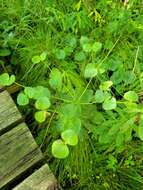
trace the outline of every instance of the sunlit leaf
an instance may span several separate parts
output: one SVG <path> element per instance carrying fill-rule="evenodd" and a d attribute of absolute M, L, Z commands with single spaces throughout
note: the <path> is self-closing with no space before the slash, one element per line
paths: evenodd
<path fill-rule="evenodd" d="M 35 103 L 35 107 L 40 110 L 45 110 L 49 108 L 51 104 L 49 98 L 47 97 L 42 97 L 38 99 L 37 100 Z"/>
<path fill-rule="evenodd" d="M 124 96 L 125 99 L 131 102 L 137 102 L 138 100 L 138 96 L 136 92 L 134 91 L 129 91 L 125 93 Z"/>
<path fill-rule="evenodd" d="M 37 122 L 42 123 L 46 120 L 46 113 L 48 112 L 44 111 L 37 111 L 34 116 Z"/>
<path fill-rule="evenodd" d="M 78 141 L 78 137 L 74 130 L 70 129 L 66 129 L 68 130 L 63 131 L 61 135 L 62 139 L 66 142 L 65 143 L 70 145 L 73 146 L 77 145 Z"/>
<path fill-rule="evenodd" d="M 29 103 L 29 99 L 26 94 L 25 94 L 22 92 L 20 92 L 17 97 L 17 103 L 22 106 L 24 106 L 28 104 Z"/>
<path fill-rule="evenodd" d="M 66 158 L 69 154 L 69 150 L 67 145 L 60 139 L 55 141 L 54 141 L 52 145 L 52 152 L 53 156 L 57 158 L 62 159 Z"/>

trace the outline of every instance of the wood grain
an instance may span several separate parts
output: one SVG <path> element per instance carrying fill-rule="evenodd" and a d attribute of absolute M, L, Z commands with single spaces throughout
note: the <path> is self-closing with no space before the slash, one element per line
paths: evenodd
<path fill-rule="evenodd" d="M 38 148 L 37 145 L 32 136 L 28 128 L 25 123 L 22 123 L 17 126 L 8 132 L 1 136 L 0 137 L 0 189 L 4 186 L 10 182 L 14 180 L 23 173 L 29 168 L 30 168 L 35 164 L 44 158 L 43 157 L 41 152 Z"/>
<path fill-rule="evenodd" d="M 23 181 L 23 182 L 13 189 L 14 190 L 56 190 L 57 188 L 57 186 L 55 178 L 52 173 L 51 173 L 49 168 L 47 164 L 46 164 L 43 166 L 38 170 L 33 173 L 33 174 Z"/>
<path fill-rule="evenodd" d="M 7 91 L 4 91 L 0 93 L 0 134 L 2 134 L 2 130 L 3 131 L 7 128 L 12 124 L 21 119 L 22 119 L 22 117 L 17 108 L 15 104 L 10 96 Z"/>

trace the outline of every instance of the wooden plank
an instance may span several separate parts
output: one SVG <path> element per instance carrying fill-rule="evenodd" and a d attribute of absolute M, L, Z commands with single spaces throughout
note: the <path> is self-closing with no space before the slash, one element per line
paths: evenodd
<path fill-rule="evenodd" d="M 51 173 L 49 168 L 47 164 L 46 164 L 40 168 L 40 169 L 36 171 L 30 176 L 21 183 L 16 187 L 12 190 L 56 190 L 57 188 L 57 183 L 53 174 Z"/>
<path fill-rule="evenodd" d="M 12 124 L 21 119 L 22 121 L 22 117 L 17 108 L 15 104 L 10 96 L 7 91 L 4 91 L 0 93 L 0 134 L 7 128 Z"/>
<path fill-rule="evenodd" d="M 22 123 L 17 126 L 8 132 L 1 136 L 0 137 L 0 189 L 7 184 L 12 181 L 15 180 L 22 174 L 37 163 L 39 163 L 43 158 L 41 151 L 38 149 L 37 145 L 32 136 L 28 128 L 25 123 Z"/>

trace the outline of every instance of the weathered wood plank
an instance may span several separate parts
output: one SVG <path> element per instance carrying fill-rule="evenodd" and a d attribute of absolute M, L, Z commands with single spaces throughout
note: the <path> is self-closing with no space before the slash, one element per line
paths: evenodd
<path fill-rule="evenodd" d="M 37 145 L 32 136 L 28 128 L 25 123 L 22 123 L 0 137 L 0 189 L 7 184 L 15 179 L 30 168 L 43 159 L 41 151 L 38 149 Z"/>
<path fill-rule="evenodd" d="M 16 187 L 12 190 L 56 190 L 57 188 L 57 183 L 53 174 L 51 173 L 49 168 L 47 164 L 46 164 L 40 168 L 40 169 L 36 171 L 30 176 L 21 183 Z"/>
<path fill-rule="evenodd" d="M 0 93 L 0 134 L 7 128 L 12 124 L 21 119 L 22 119 L 22 117 L 17 108 L 15 104 L 10 96 L 7 91 L 4 91 Z"/>

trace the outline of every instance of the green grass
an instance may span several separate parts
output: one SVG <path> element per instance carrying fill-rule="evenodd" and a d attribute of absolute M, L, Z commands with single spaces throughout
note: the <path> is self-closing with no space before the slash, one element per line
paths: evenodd
<path fill-rule="evenodd" d="M 34 87 L 40 85 L 49 88 L 51 95 L 51 106 L 47 111 L 48 114 L 47 119 L 43 124 L 38 124 L 34 119 L 35 109 L 34 104 L 34 100 L 30 100 L 29 105 L 25 108 L 19 107 L 26 116 L 26 120 L 39 145 L 42 149 L 52 169 L 60 183 L 61 189 L 72 190 L 88 190 L 92 189 L 103 190 L 139 190 L 143 188 L 142 158 L 143 154 L 142 143 L 143 138 L 142 123 L 143 68 L 142 64 L 143 60 L 143 4 L 141 0 L 130 0 L 126 6 L 123 1 L 91 0 L 68 1 L 56 0 L 0 0 L 0 56 L 1 72 L 7 72 L 10 74 L 16 74 L 16 85 L 29 86 Z M 70 154 L 66 159 L 62 160 L 54 158 L 51 152 L 52 143 L 59 138 L 63 129 L 65 130 L 67 126 L 75 130 L 81 127 L 79 134 L 78 132 L 79 142 L 76 146 L 69 146 Z M 105 81 L 112 81 L 113 85 L 107 90 L 112 97 L 116 98 L 117 105 L 115 109 L 111 110 L 103 109 L 102 103 L 95 103 L 94 94 Z M 85 76 L 85 71 L 90 62 L 97 68 L 105 72 L 96 74 L 94 69 L 93 78 Z M 131 103 L 125 101 L 124 94 L 129 91 L 134 91 L 140 100 Z M 48 53 L 46 59 L 37 64 L 33 64 L 32 58 L 44 52 Z M 9 55 L 1 55 L 4 49 L 11 51 Z M 103 46 L 101 49 L 96 44 L 93 48 L 94 41 Z M 56 67 L 58 74 L 53 71 Z M 90 75 L 92 71 L 87 70 Z"/>

